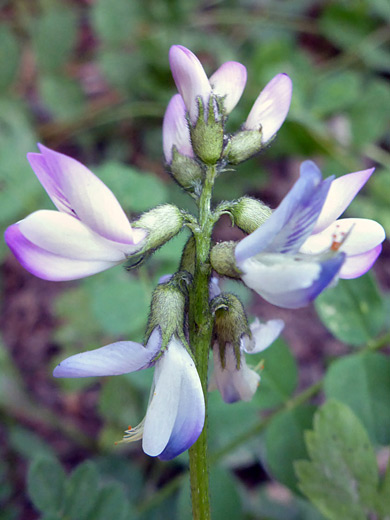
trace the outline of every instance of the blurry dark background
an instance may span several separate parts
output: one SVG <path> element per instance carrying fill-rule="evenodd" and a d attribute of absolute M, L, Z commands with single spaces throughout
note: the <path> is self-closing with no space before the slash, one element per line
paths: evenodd
<path fill-rule="evenodd" d="M 175 43 L 191 48 L 210 75 L 223 61 L 238 60 L 248 68 L 247 89 L 229 121 L 231 130 L 240 127 L 261 89 L 279 71 L 290 74 L 294 87 L 292 106 L 287 119 L 269 150 L 228 173 L 216 184 L 215 199 L 236 198 L 247 192 L 275 207 L 297 178 L 301 160 L 315 159 L 326 175 L 339 175 L 376 165 L 377 170 L 367 186 L 351 206 L 350 215 L 378 219 L 390 233 L 390 147 L 389 128 L 390 86 L 390 5 L 388 0 L 321 1 L 309 0 L 217 1 L 173 0 L 98 0 L 72 1 L 0 0 L 0 220 L 2 229 L 37 209 L 53 206 L 27 163 L 26 152 L 35 151 L 37 141 L 76 158 L 92 169 L 113 191 L 131 219 L 157 204 L 169 201 L 191 209 L 191 202 L 170 179 L 163 166 L 161 128 L 164 110 L 175 90 L 168 63 L 168 48 Z M 137 374 L 104 380 L 54 381 L 50 372 L 63 357 L 123 338 L 142 341 L 150 295 L 159 276 L 176 270 L 182 243 L 187 239 L 184 233 L 162 248 L 149 264 L 132 274 L 119 267 L 77 283 L 50 283 L 35 278 L 20 267 L 2 241 L 0 245 L 2 304 L 0 351 L 0 520 L 33 519 L 40 517 L 26 495 L 26 469 L 37 453 L 54 453 L 68 472 L 86 459 L 92 459 L 101 483 L 115 481 L 130 502 L 131 518 L 156 518 L 184 518 L 182 499 L 173 494 L 153 508 L 153 495 L 187 466 L 186 454 L 171 464 L 161 464 L 144 456 L 138 444 L 123 450 L 112 447 L 127 425 L 141 420 L 146 407 L 152 374 Z M 283 317 L 287 323 L 285 338 L 291 349 L 281 340 L 284 362 L 294 364 L 298 360 L 300 388 L 317 380 L 330 359 L 346 351 L 348 341 L 320 314 L 327 328 L 318 320 L 314 307 L 293 312 L 281 310 L 255 299 L 241 286 L 228 283 L 260 318 Z M 233 487 L 235 519 L 241 517 L 240 497 L 245 497 L 246 518 L 299 519 L 316 520 L 323 517 L 297 502 L 285 488 L 276 486 L 265 512 L 257 502 L 266 482 L 263 442 L 258 437 L 255 445 L 235 450 L 225 464 L 236 471 L 217 477 L 223 481 L 222 494 Z M 211 405 L 221 431 L 211 429 L 211 445 L 217 449 L 258 419 L 258 408 L 267 408 L 258 395 L 253 403 L 229 407 L 213 394 Z M 380 289 L 372 277 L 369 282 L 388 307 L 390 276 L 389 249 L 386 245 L 375 270 Z M 216 230 L 216 239 L 238 236 L 224 219 Z"/>

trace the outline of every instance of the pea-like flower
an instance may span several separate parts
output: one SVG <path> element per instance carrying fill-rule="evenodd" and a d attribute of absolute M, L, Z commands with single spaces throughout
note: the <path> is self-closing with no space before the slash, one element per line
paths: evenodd
<path fill-rule="evenodd" d="M 58 210 L 39 210 L 8 228 L 5 233 L 5 241 L 23 267 L 40 278 L 55 281 L 73 280 L 91 275 L 109 268 L 124 261 L 141 249 L 147 234 L 146 230 L 133 228 L 116 198 L 107 186 L 86 167 L 76 160 L 72 158 L 39 145 L 40 153 L 28 153 L 28 159 L 31 166 L 39 180 Z"/>
<path fill-rule="evenodd" d="M 221 101 L 223 114 L 228 115 L 237 104 L 244 90 L 247 78 L 246 66 L 234 61 L 223 63 L 212 76 L 208 78 L 198 58 L 188 49 L 179 45 L 173 45 L 170 50 L 169 57 L 172 73 L 180 96 L 174 96 L 169 104 L 164 118 L 163 133 L 163 147 L 166 160 L 169 164 L 172 159 L 172 147 L 175 146 L 179 152 L 190 157 L 194 156 L 191 143 L 189 130 L 185 115 L 188 113 L 191 124 L 195 126 L 199 113 L 199 98 L 205 108 L 209 105 L 211 93 Z M 286 74 L 278 74 L 270 81 L 259 95 L 252 108 L 243 126 L 243 131 L 261 131 L 261 145 L 265 146 L 273 137 L 279 129 L 286 117 L 289 109 L 292 93 L 292 82 Z"/>
<path fill-rule="evenodd" d="M 118 375 L 137 371 L 155 366 L 154 377 L 146 415 L 139 425 L 126 431 L 123 441 L 130 442 L 142 439 L 143 451 L 148 455 L 165 460 L 172 459 L 190 447 L 197 439 L 203 429 L 205 414 L 205 406 L 202 388 L 194 362 L 181 341 L 174 334 L 165 348 L 162 350 L 162 337 L 160 328 L 156 327 L 150 336 L 146 346 L 132 341 L 122 341 L 105 346 L 95 350 L 74 355 L 61 362 L 55 369 L 53 375 L 62 378 L 70 378 Z"/>
<path fill-rule="evenodd" d="M 313 162 L 307 161 L 302 164 L 300 178 L 270 217 L 255 231 L 240 241 L 235 250 L 236 263 L 241 272 L 241 277 L 245 284 L 269 302 L 281 307 L 292 308 L 302 307 L 314 299 L 339 275 L 346 278 L 351 278 L 362 275 L 370 268 L 379 254 L 385 234 L 381 225 L 374 221 L 363 219 L 344 219 L 333 222 L 345 209 L 372 173 L 372 169 L 350 174 L 335 180 L 331 177 L 323 180 L 320 171 Z"/>
<path fill-rule="evenodd" d="M 218 389 L 224 401 L 228 403 L 233 403 L 240 400 L 246 401 L 250 401 L 255 393 L 260 381 L 260 377 L 259 373 L 248 367 L 245 358 L 245 354 L 256 354 L 266 349 L 275 341 L 282 331 L 284 327 L 284 320 L 274 319 L 261 324 L 257 317 L 250 327 L 252 338 L 245 334 L 240 338 L 240 346 L 238 358 L 232 344 L 226 344 L 223 350 L 224 358 L 222 363 L 220 346 L 216 340 L 213 346 L 214 369 L 209 386 L 209 390 Z"/>

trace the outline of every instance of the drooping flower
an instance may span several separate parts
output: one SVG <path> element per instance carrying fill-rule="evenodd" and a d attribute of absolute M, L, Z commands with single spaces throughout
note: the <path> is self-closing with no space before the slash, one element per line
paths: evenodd
<path fill-rule="evenodd" d="M 132 228 L 129 221 L 119 203 L 109 188 L 84 165 L 72 158 L 39 145 L 40 153 L 28 153 L 28 160 L 39 180 L 58 210 L 39 210 L 8 228 L 5 233 L 5 240 L 17 259 L 28 271 L 41 278 L 54 281 L 74 280 L 94 274 L 122 262 L 141 249 L 147 234 L 145 230 Z"/>
<path fill-rule="evenodd" d="M 194 362 L 181 341 L 173 334 L 166 347 L 162 350 L 162 337 L 160 328 L 156 327 L 150 336 L 146 346 L 135 342 L 123 341 L 111 344 L 92 351 L 77 354 L 66 359 L 57 366 L 52 374 L 56 377 L 76 378 L 81 377 L 118 375 L 145 369 L 154 366 L 155 370 L 148 408 L 145 417 L 137 427 L 127 430 L 123 440 L 129 442 L 142 439 L 142 449 L 148 455 L 165 460 L 170 460 L 189 448 L 197 439 L 203 429 L 205 414 L 205 406 L 202 388 Z"/>
<path fill-rule="evenodd" d="M 235 350 L 232 344 L 226 344 L 223 350 L 224 356 L 221 360 L 221 351 L 220 346 L 216 340 L 213 346 L 214 370 L 210 381 L 209 390 L 218 389 L 224 401 L 228 403 L 233 403 L 240 400 L 246 401 L 250 401 L 255 393 L 260 381 L 260 377 L 259 373 L 248 367 L 245 358 L 245 354 L 255 354 L 261 352 L 271 345 L 280 334 L 284 327 L 284 320 L 274 319 L 261 324 L 257 318 L 250 326 L 250 330 L 252 334 L 252 339 L 245 333 L 240 339 L 239 357 L 237 357 Z"/>
<path fill-rule="evenodd" d="M 172 73 L 178 90 L 188 111 L 191 123 L 195 124 L 198 117 L 198 97 L 202 100 L 203 106 L 208 106 L 211 93 L 223 100 L 223 110 L 226 115 L 230 113 L 239 101 L 245 87 L 247 76 L 246 68 L 242 64 L 233 61 L 225 63 L 208 79 L 206 74 L 199 60 L 191 51 L 180 45 L 173 45 L 170 50 L 169 56 Z M 286 74 L 278 74 L 270 81 L 259 95 L 253 106 L 243 127 L 244 130 L 261 130 L 262 139 L 262 145 L 267 144 L 279 129 L 285 119 L 289 109 L 292 95 L 292 81 Z"/>
<path fill-rule="evenodd" d="M 384 230 L 378 223 L 371 221 L 347 221 L 341 224 L 343 228 L 339 239 L 334 236 L 335 228 L 328 224 L 338 217 L 356 194 L 372 172 L 368 170 L 340 178 L 337 183 L 332 177 L 323 180 L 320 171 L 313 162 L 307 161 L 302 164 L 300 178 L 268 220 L 255 231 L 243 239 L 235 249 L 236 264 L 242 273 L 241 277 L 245 284 L 254 290 L 269 302 L 282 307 L 297 308 L 305 305 L 317 297 L 335 278 L 340 272 L 347 257 L 345 277 L 359 276 L 368 270 L 379 253 L 380 245 L 384 238 Z M 331 191 L 332 180 L 335 184 Z M 324 234 L 319 233 L 325 228 Z"/>

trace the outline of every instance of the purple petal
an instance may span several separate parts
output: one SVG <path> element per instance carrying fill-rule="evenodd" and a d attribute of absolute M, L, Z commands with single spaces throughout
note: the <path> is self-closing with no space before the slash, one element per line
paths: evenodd
<path fill-rule="evenodd" d="M 36 276 L 45 280 L 58 281 L 64 281 L 73 280 L 86 277 L 105 270 L 119 263 L 105 260 L 81 260 L 65 258 L 49 252 L 37 246 L 25 238 L 20 231 L 18 224 L 14 224 L 7 229 L 5 233 L 5 241 L 21 265 L 27 270 Z"/>
<path fill-rule="evenodd" d="M 297 308 L 305 306 L 317 297 L 332 281 L 338 273 L 345 259 L 345 254 L 341 253 L 333 257 L 323 260 L 319 258 L 315 259 L 309 255 L 284 255 L 270 254 L 266 253 L 245 261 L 241 266 L 243 273 L 241 277 L 245 284 L 256 292 L 267 301 L 277 306 L 285 308 Z"/>
<path fill-rule="evenodd" d="M 370 177 L 376 168 L 369 169 L 348 174 L 333 180 L 324 205 L 314 228 L 313 233 L 317 233 L 325 229 L 345 211 L 354 198 Z"/>
<path fill-rule="evenodd" d="M 282 253 L 296 253 L 311 233 L 326 198 L 332 178 L 321 181 L 321 173 L 314 163 L 306 160 L 301 167 L 300 177 L 293 187 L 285 197 L 279 206 L 272 214 L 270 218 L 255 231 L 240 241 L 235 250 L 236 259 L 238 266 L 245 260 L 263 251 Z"/>
<path fill-rule="evenodd" d="M 76 217 L 97 233 L 108 239 L 126 244 L 133 244 L 135 240 L 130 224 L 118 201 L 110 190 L 106 187 L 102 181 L 83 165 L 74 159 L 39 145 L 42 154 L 28 154 L 29 161 L 38 178 L 59 210 Z"/>
<path fill-rule="evenodd" d="M 64 258 L 69 258 L 81 260 L 101 260 L 116 263 L 126 260 L 126 256 L 124 251 L 127 247 L 123 244 L 119 244 L 108 241 L 93 232 L 79 220 L 65 213 L 47 210 L 41 210 L 33 213 L 18 223 L 19 230 L 25 238 L 34 244 L 39 248 Z"/>
<path fill-rule="evenodd" d="M 156 364 L 154 382 L 155 386 L 145 419 L 143 439 L 143 451 L 151 456 L 158 456 L 163 460 L 172 459 L 190 447 L 196 440 L 202 431 L 205 417 L 205 409 L 203 393 L 198 374 L 193 361 L 188 353 L 179 341 L 173 338 L 169 344 L 167 350 Z"/>
<path fill-rule="evenodd" d="M 242 94 L 246 84 L 247 76 L 247 71 L 244 65 L 237 62 L 231 61 L 223 64 L 209 79 L 211 85 L 214 93 L 224 99 L 224 110 L 226 114 L 229 114 L 237 104 Z"/>
<path fill-rule="evenodd" d="M 152 365 L 152 361 L 158 351 L 154 351 L 145 347 L 141 344 L 129 341 L 121 341 L 90 351 L 74 355 L 61 362 L 53 371 L 53 376 L 59 378 L 75 378 L 101 376 L 108 376 L 119 375 L 144 369 Z"/>
<path fill-rule="evenodd" d="M 382 248 L 382 244 L 380 244 L 369 251 L 366 252 L 359 255 L 352 256 L 348 256 L 339 273 L 339 277 L 343 279 L 352 279 L 361 276 L 367 272 L 373 265 L 381 252 Z"/>
<path fill-rule="evenodd" d="M 292 83 L 290 78 L 285 74 L 277 74 L 266 86 L 259 95 L 252 108 L 244 125 L 245 130 L 253 130 L 262 129 L 262 137 L 263 143 L 267 143 L 276 133 L 280 128 L 286 117 L 290 106 L 292 94 Z"/>
<path fill-rule="evenodd" d="M 184 47 L 179 45 L 175 45 L 170 48 L 169 55 L 170 66 L 176 86 L 183 99 L 189 113 L 191 121 L 195 125 L 198 115 L 197 97 L 201 97 L 205 106 L 207 105 L 211 91 L 211 87 L 205 72 L 199 60 L 191 51 Z"/>
<path fill-rule="evenodd" d="M 193 157 L 194 155 L 190 139 L 190 135 L 188 125 L 186 118 L 186 108 L 183 100 L 179 93 L 171 98 L 165 113 L 163 123 L 163 148 L 166 162 L 170 164 L 172 160 L 172 149 L 174 145 L 181 154 Z"/>

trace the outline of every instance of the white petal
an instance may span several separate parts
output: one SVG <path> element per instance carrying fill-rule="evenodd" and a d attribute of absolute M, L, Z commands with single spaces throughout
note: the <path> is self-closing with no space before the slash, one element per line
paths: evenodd
<path fill-rule="evenodd" d="M 382 249 L 382 244 L 379 244 L 378 246 L 366 252 L 359 255 L 352 256 L 348 256 L 341 269 L 339 275 L 340 278 L 345 279 L 350 279 L 358 277 L 366 273 L 372 266 L 378 257 Z"/>
<path fill-rule="evenodd" d="M 266 86 L 259 95 L 252 108 L 243 127 L 248 130 L 256 130 L 262 127 L 262 139 L 264 143 L 268 142 L 280 128 L 286 117 L 290 106 L 292 93 L 292 83 L 290 78 L 285 74 L 277 74 Z"/>
<path fill-rule="evenodd" d="M 180 399 L 180 391 L 182 376 L 181 356 L 179 351 L 175 346 L 174 342 L 174 349 L 171 342 L 162 356 L 156 363 L 153 383 L 154 388 L 145 418 L 143 440 L 143 451 L 150 456 L 158 456 L 163 452 L 167 445 L 171 436 L 177 416 Z M 181 344 L 179 348 L 184 348 Z"/>
<path fill-rule="evenodd" d="M 245 66 L 237 62 L 231 61 L 223 64 L 209 79 L 211 85 L 215 94 L 220 97 L 224 98 L 224 111 L 228 114 L 232 111 L 237 104 L 244 90 L 247 78 L 247 72 Z"/>
<path fill-rule="evenodd" d="M 90 261 L 65 258 L 49 252 L 37 246 L 25 238 L 19 228 L 19 224 L 14 224 L 7 229 L 5 235 L 5 239 L 9 247 L 21 265 L 34 275 L 46 280 L 57 281 L 64 281 L 73 280 L 86 277 L 105 270 L 119 263 L 105 260 L 98 260 Z"/>
<path fill-rule="evenodd" d="M 36 154 L 28 154 L 29 161 L 37 176 L 60 211 L 64 211 L 78 218 L 95 232 L 110 240 L 131 244 L 135 242 L 130 224 L 118 201 L 108 187 L 87 168 L 75 159 L 53 151 L 41 145 L 39 145 L 42 155 Z"/>
<path fill-rule="evenodd" d="M 300 252 L 308 254 L 317 254 L 329 250 L 334 242 L 341 242 L 345 237 L 345 240 L 338 250 L 344 252 L 348 255 L 359 255 L 371 250 L 381 243 L 385 238 L 385 232 L 382 226 L 375 221 L 369 219 L 351 218 L 339 219 L 333 223 L 324 230 L 309 237 L 301 247 Z"/>
<path fill-rule="evenodd" d="M 276 319 L 270 320 L 265 323 L 262 323 L 256 318 L 254 322 L 249 326 L 252 333 L 252 341 L 243 345 L 243 350 L 250 354 L 254 354 L 263 351 L 277 339 L 284 327 L 284 321 L 280 319 Z"/>
<path fill-rule="evenodd" d="M 365 170 L 356 172 L 345 175 L 333 180 L 325 202 L 318 219 L 314 228 L 313 233 L 317 233 L 323 230 L 327 227 L 343 213 L 357 194 L 367 181 L 373 172 L 375 168 Z"/>
<path fill-rule="evenodd" d="M 269 254 L 263 254 L 248 259 L 241 263 L 240 267 L 243 272 L 241 277 L 245 284 L 257 292 L 261 295 L 263 291 L 269 293 L 282 293 L 310 287 L 314 281 L 320 276 L 321 266 L 314 262 L 303 261 L 294 257 L 287 257 L 287 255 Z"/>
<path fill-rule="evenodd" d="M 150 366 L 159 349 L 146 348 L 142 344 L 126 341 L 121 341 L 90 351 L 74 355 L 61 362 L 54 370 L 53 375 L 60 378 L 64 377 L 69 378 L 118 375 L 136 371 L 146 368 Z"/>
<path fill-rule="evenodd" d="M 82 260 L 104 260 L 112 262 L 117 262 L 124 261 L 126 258 L 124 251 L 118 248 L 118 244 L 112 243 L 102 238 L 87 227 L 79 220 L 67 214 L 56 211 L 44 210 L 40 210 L 30 215 L 26 218 L 18 223 L 21 232 L 27 239 L 41 248 L 47 251 L 65 258 L 70 258 Z M 120 244 L 121 248 L 125 250 L 125 244 Z"/>
<path fill-rule="evenodd" d="M 169 60 L 172 73 L 177 88 L 183 99 L 189 113 L 191 121 L 194 125 L 198 116 L 197 97 L 201 97 L 205 106 L 207 105 L 211 91 L 211 87 L 206 74 L 198 58 L 188 49 L 179 45 L 175 45 L 170 48 L 169 55 Z"/>

